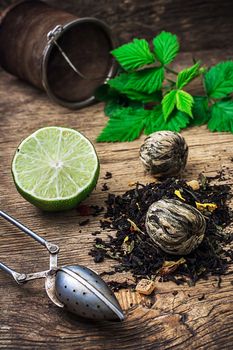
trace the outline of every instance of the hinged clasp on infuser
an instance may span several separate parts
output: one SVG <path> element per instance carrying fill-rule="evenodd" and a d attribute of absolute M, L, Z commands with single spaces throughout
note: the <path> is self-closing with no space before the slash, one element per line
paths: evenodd
<path fill-rule="evenodd" d="M 46 241 L 45 245 L 50 254 L 57 254 L 59 251 L 59 246 L 54 244 L 47 241 Z"/>
<path fill-rule="evenodd" d="M 63 29 L 62 25 L 57 25 L 54 29 L 48 32 L 47 37 L 48 42 L 51 43 L 52 41 L 56 41 L 63 31 Z"/>
<path fill-rule="evenodd" d="M 50 270 L 55 269 L 57 268 L 57 264 L 59 249 L 60 249 L 59 246 L 54 244 L 47 241 L 46 240 L 45 246 L 46 244 L 46 247 L 50 254 Z"/>

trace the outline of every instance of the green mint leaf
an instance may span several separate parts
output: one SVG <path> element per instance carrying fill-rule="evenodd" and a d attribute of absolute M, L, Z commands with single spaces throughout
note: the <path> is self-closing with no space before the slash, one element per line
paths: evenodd
<path fill-rule="evenodd" d="M 148 93 L 150 94 L 157 90 L 161 89 L 164 78 L 164 68 L 162 67 L 157 67 L 153 68 L 148 68 L 137 72 L 129 73 L 128 76 L 128 81 L 126 84 L 125 88 L 128 89 L 134 89 L 132 90 Z"/>
<path fill-rule="evenodd" d="M 99 86 L 95 91 L 95 98 L 99 101 L 107 101 L 109 98 L 109 94 L 110 88 L 109 86 L 104 84 L 104 85 Z"/>
<path fill-rule="evenodd" d="M 179 43 L 176 35 L 174 35 L 168 32 L 163 31 L 153 39 L 153 41 L 154 49 L 156 58 L 164 65 L 166 65 L 172 62 L 176 56 L 179 50 Z"/>
<path fill-rule="evenodd" d="M 113 88 L 120 92 L 124 91 L 126 85 L 128 81 L 128 74 L 126 73 L 122 73 L 120 74 L 114 78 L 113 78 L 108 81 L 108 85 Z"/>
<path fill-rule="evenodd" d="M 97 88 L 95 92 L 95 98 L 100 101 L 104 101 L 105 103 L 104 111 L 107 116 L 111 117 L 112 114 L 117 110 L 121 108 L 122 103 L 125 103 L 123 96 L 116 90 L 112 88 L 109 85 L 105 84 Z"/>
<path fill-rule="evenodd" d="M 110 117 L 116 113 L 116 111 L 117 111 L 122 108 L 119 104 L 119 101 L 116 99 L 112 99 L 106 102 L 104 110 L 105 114 L 105 115 Z"/>
<path fill-rule="evenodd" d="M 131 75 L 132 74 L 123 73 L 108 81 L 108 85 L 112 88 L 116 90 L 120 93 L 127 96 L 129 99 L 134 100 L 140 101 L 144 103 L 153 102 L 160 102 L 161 100 L 161 92 L 159 91 L 154 91 L 154 89 L 152 93 L 149 93 L 141 91 L 136 91 L 134 88 L 134 84 L 133 86 L 132 84 L 133 88 L 129 88 L 127 84 Z M 111 95 L 114 95 L 114 92 L 111 92 Z M 142 71 L 141 70 L 140 75 L 141 77 L 142 73 Z"/>
<path fill-rule="evenodd" d="M 161 102 L 162 99 L 162 95 L 161 91 L 156 91 L 150 94 L 137 91 L 133 90 L 126 90 L 122 93 L 125 94 L 129 99 L 133 100 L 138 101 L 145 103 L 156 102 Z"/>
<path fill-rule="evenodd" d="M 100 86 L 95 90 L 95 98 L 99 101 L 107 101 L 112 99 L 113 98 L 117 98 L 115 97 L 119 96 L 119 92 L 113 89 L 107 84 L 104 84 Z"/>
<path fill-rule="evenodd" d="M 169 116 L 173 110 L 176 104 L 176 96 L 177 90 L 171 90 L 170 92 L 165 95 L 161 103 L 162 103 L 162 108 L 165 121 L 166 120 L 167 120 Z"/>
<path fill-rule="evenodd" d="M 176 85 L 178 89 L 182 89 L 185 86 L 192 80 L 199 75 L 199 72 L 200 64 L 198 61 L 196 64 L 189 68 L 183 69 L 185 70 L 180 71 L 177 77 L 177 80 Z"/>
<path fill-rule="evenodd" d="M 192 111 L 193 115 L 193 120 L 192 118 L 191 125 L 193 125 L 198 126 L 207 123 L 210 118 L 210 114 L 208 105 L 208 101 L 207 97 L 203 96 L 194 96 L 194 103 Z"/>
<path fill-rule="evenodd" d="M 142 108 L 134 109 L 130 107 L 124 108 L 122 107 L 115 112 L 111 117 L 108 122 L 106 127 L 102 131 L 100 135 L 98 136 L 97 141 L 100 142 L 132 141 L 139 137 L 145 125 L 145 121 L 151 111 L 145 110 Z"/>
<path fill-rule="evenodd" d="M 211 117 L 208 123 L 208 128 L 212 131 L 219 131 L 232 132 L 233 134 L 233 103 L 232 99 L 227 101 L 221 101 L 217 102 L 212 106 L 211 111 Z"/>
<path fill-rule="evenodd" d="M 205 87 L 207 94 L 210 98 L 215 98 L 217 99 L 225 97 L 229 94 L 233 92 L 233 61 L 232 60 L 228 61 L 222 62 L 210 68 L 204 76 L 204 81 Z"/>
<path fill-rule="evenodd" d="M 156 131 L 167 130 L 178 132 L 182 129 L 188 126 L 190 120 L 189 116 L 185 113 L 182 112 L 175 109 L 167 120 L 165 120 L 161 106 L 156 106 L 158 107 L 154 108 L 148 116 L 146 120 L 146 126 L 144 132 L 148 135 Z"/>
<path fill-rule="evenodd" d="M 111 52 L 113 55 L 124 69 L 128 71 L 136 69 L 145 65 L 153 63 L 155 59 L 154 55 L 151 53 L 148 42 L 144 39 L 135 39 L 131 42 L 123 45 L 115 49 Z"/>
<path fill-rule="evenodd" d="M 176 97 L 176 103 L 177 109 L 183 112 L 188 114 L 188 115 L 192 117 L 192 107 L 194 102 L 193 98 L 190 94 L 183 90 L 177 90 Z"/>
<path fill-rule="evenodd" d="M 125 111 L 128 107 L 129 108 L 132 110 L 130 111 L 140 109 L 142 108 L 142 106 L 141 102 L 129 100 L 125 98 L 121 95 L 118 95 L 118 96 L 111 99 L 106 102 L 104 110 L 105 114 L 106 115 L 110 117 L 110 118 L 116 114 L 116 113 L 120 115 L 121 111 Z"/>
<path fill-rule="evenodd" d="M 150 114 L 148 114 L 145 124 L 144 134 L 148 135 L 156 131 L 157 131 L 158 121 L 161 115 L 162 115 L 163 118 L 163 114 L 162 109 L 161 105 L 159 105 L 150 110 Z"/>
<path fill-rule="evenodd" d="M 189 115 L 176 109 L 172 112 L 172 113 L 170 117 L 164 125 L 161 125 L 159 126 L 164 128 L 164 129 L 173 131 L 178 132 L 183 129 L 187 127 L 189 125 L 190 121 Z"/>
<path fill-rule="evenodd" d="M 192 117 L 192 114 L 193 98 L 190 94 L 182 90 L 171 90 L 170 92 L 165 95 L 162 101 L 162 107 L 165 120 L 167 120 L 169 116 L 172 112 L 173 111 L 175 106 L 176 106 L 178 110 L 187 114 Z"/>

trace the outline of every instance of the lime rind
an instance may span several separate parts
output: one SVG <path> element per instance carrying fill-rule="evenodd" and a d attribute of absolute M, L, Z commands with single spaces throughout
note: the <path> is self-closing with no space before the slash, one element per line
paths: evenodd
<path fill-rule="evenodd" d="M 14 181 L 19 192 L 30 202 L 46 210 L 57 210 L 68 209 L 73 207 L 86 197 L 93 189 L 97 182 L 99 174 L 99 161 L 94 147 L 90 141 L 80 133 L 72 129 L 59 127 L 46 127 L 38 130 L 24 140 L 19 146 L 12 163 L 12 170 Z"/>

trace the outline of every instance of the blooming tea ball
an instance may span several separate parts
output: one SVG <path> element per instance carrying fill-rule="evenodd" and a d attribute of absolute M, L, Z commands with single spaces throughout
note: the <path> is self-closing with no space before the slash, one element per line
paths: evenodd
<path fill-rule="evenodd" d="M 203 240 L 206 227 L 206 222 L 204 216 L 195 208 L 189 205 L 174 199 L 162 199 L 152 204 L 147 211 L 145 226 L 148 234 L 157 246 L 167 253 L 175 255 L 187 255 L 196 248 Z"/>
<path fill-rule="evenodd" d="M 174 176 L 179 175 L 181 171 L 183 171 L 185 167 L 187 162 L 188 152 L 188 146 L 184 138 L 178 133 L 170 131 L 159 131 L 152 134 L 146 138 L 144 142 L 140 148 L 140 158 L 142 162 L 145 169 L 155 176 L 159 177 L 164 176 Z"/>

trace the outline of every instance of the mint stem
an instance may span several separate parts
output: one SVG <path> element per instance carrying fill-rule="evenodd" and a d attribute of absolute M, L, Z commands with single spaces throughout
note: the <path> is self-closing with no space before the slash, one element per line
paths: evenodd
<path fill-rule="evenodd" d="M 166 78 L 167 81 L 174 85 L 176 84 L 176 82 L 170 79 Z"/>
<path fill-rule="evenodd" d="M 170 68 L 166 66 L 165 65 L 165 70 L 168 72 L 173 74 L 177 76 L 178 74 L 179 73 Z"/>

